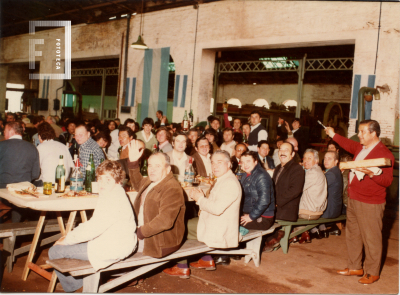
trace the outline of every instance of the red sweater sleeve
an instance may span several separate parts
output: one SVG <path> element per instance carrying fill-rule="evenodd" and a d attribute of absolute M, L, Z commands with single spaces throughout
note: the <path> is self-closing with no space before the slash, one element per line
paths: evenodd
<path fill-rule="evenodd" d="M 225 128 L 232 128 L 232 125 L 231 127 L 230 122 L 228 118 L 228 113 L 224 113 L 224 120 Z"/>
<path fill-rule="evenodd" d="M 393 178 L 393 174 L 394 156 L 381 141 L 366 157 L 365 159 L 387 158 L 391 159 L 392 165 L 391 167 L 382 167 L 382 174 L 371 178 L 365 176 L 361 181 L 355 176 L 349 186 L 349 197 L 362 202 L 372 204 L 380 204 L 385 202 L 386 198 L 386 188 L 391 185 Z M 358 143 L 337 134 L 332 138 L 343 148 L 354 155 L 354 159 L 362 149 L 362 145 Z"/>

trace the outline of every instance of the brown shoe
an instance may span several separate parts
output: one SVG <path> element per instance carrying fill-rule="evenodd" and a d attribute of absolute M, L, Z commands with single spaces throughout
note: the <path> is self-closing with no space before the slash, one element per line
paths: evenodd
<path fill-rule="evenodd" d="M 179 268 L 176 264 L 174 267 L 165 269 L 164 268 L 163 272 L 171 276 L 178 276 L 181 278 L 188 279 L 190 276 L 190 269 L 188 268 Z"/>
<path fill-rule="evenodd" d="M 302 244 L 306 242 L 307 243 L 311 243 L 311 238 L 308 231 L 306 231 L 302 233 L 299 239 L 299 243 Z"/>
<path fill-rule="evenodd" d="M 362 276 L 364 272 L 363 273 L 363 269 L 355 270 L 351 270 L 348 268 L 347 268 L 343 270 L 338 270 L 337 273 L 341 275 L 350 276 L 354 275 L 358 276 Z"/>
<path fill-rule="evenodd" d="M 365 285 L 374 283 L 375 281 L 379 280 L 380 277 L 378 276 L 374 276 L 367 274 L 365 276 L 361 278 L 358 282 Z"/>
<path fill-rule="evenodd" d="M 214 260 L 209 261 L 205 261 L 201 259 L 200 260 L 196 262 L 190 263 L 190 267 L 199 269 L 214 270 L 216 269 Z"/>

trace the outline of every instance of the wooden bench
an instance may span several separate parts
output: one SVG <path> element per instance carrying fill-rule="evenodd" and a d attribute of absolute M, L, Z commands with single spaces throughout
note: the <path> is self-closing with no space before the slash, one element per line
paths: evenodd
<path fill-rule="evenodd" d="M 252 258 L 257 268 L 260 263 L 260 252 L 262 236 L 273 232 L 276 228 L 281 226 L 276 224 L 268 230 L 264 231 L 256 230 L 250 230 L 248 234 L 244 236 L 241 242 L 246 242 L 246 249 L 238 249 L 216 250 L 209 247 L 203 243 L 196 240 L 187 240 L 179 250 L 166 257 L 160 258 L 156 258 L 145 256 L 141 253 L 136 253 L 130 257 L 97 272 L 94 270 L 89 261 L 62 258 L 64 259 L 47 260 L 46 263 L 62 273 L 69 273 L 73 276 L 84 276 L 83 281 L 83 292 L 94 293 L 102 293 L 131 280 L 148 272 L 172 260 L 179 259 L 202 253 L 215 254 L 236 255 L 238 254 L 245 255 L 245 263 L 248 263 Z M 100 278 L 100 274 L 107 271 L 127 269 L 128 268 L 136 267 L 135 269 L 111 281 L 99 286 Z"/>
<path fill-rule="evenodd" d="M 280 246 L 285 254 L 289 253 L 288 252 L 289 244 L 289 240 L 294 237 L 299 235 L 308 230 L 313 228 L 319 224 L 334 223 L 341 221 L 346 220 L 346 215 L 342 215 L 332 219 L 320 218 L 316 220 L 299 219 L 295 222 L 286 221 L 280 220 L 276 220 L 277 223 L 281 225 L 285 233 L 284 237 L 280 241 Z M 292 233 L 291 232 L 293 226 L 302 226 L 306 225 L 305 227 L 298 230 Z M 279 248 L 275 248 L 276 251 Z"/>
<path fill-rule="evenodd" d="M 30 235 L 35 233 L 38 221 L 29 221 L 31 222 L 10 223 L 0 224 L 0 238 L 3 238 L 3 250 L 9 253 L 6 262 L 7 270 L 10 274 L 12 272 L 13 264 L 15 260 L 15 256 L 19 255 L 23 253 L 29 252 L 31 244 L 22 247 L 17 249 L 14 249 L 17 236 Z M 45 233 L 56 232 L 60 232 L 59 224 L 57 219 L 53 219 L 45 221 L 43 232 Z M 56 241 L 61 237 L 61 233 L 42 240 L 39 246 L 43 246 Z"/>

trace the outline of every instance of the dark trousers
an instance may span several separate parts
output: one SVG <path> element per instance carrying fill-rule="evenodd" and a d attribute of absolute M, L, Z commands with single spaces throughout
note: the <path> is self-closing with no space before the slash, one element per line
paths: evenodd
<path fill-rule="evenodd" d="M 375 276 L 379 276 L 382 252 L 382 228 L 383 222 L 382 220 L 386 203 L 380 204 L 368 204 L 349 198 L 348 200 L 346 230 L 346 239 L 348 254 L 348 269 L 362 269 L 362 251 L 364 246 L 365 254 L 364 269 L 365 273 Z"/>

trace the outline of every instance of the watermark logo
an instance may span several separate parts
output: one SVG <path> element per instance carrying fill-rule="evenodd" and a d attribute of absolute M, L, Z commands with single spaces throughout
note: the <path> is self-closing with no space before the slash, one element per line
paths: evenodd
<path fill-rule="evenodd" d="M 64 51 L 65 63 L 65 68 L 63 74 L 48 73 L 29 73 L 29 79 L 45 79 L 45 77 L 50 79 L 65 80 L 63 79 L 70 80 L 71 78 L 71 21 L 29 21 L 29 34 L 35 35 L 35 27 L 65 27 Z M 36 51 L 35 46 L 40 44 L 45 45 L 44 39 L 29 39 L 29 69 L 35 69 L 35 56 L 43 56 L 42 51 Z M 55 64 L 56 69 L 60 70 L 62 51 L 62 39 L 55 39 L 54 41 L 56 45 L 54 55 L 52 58 L 55 58 L 56 63 Z"/>

